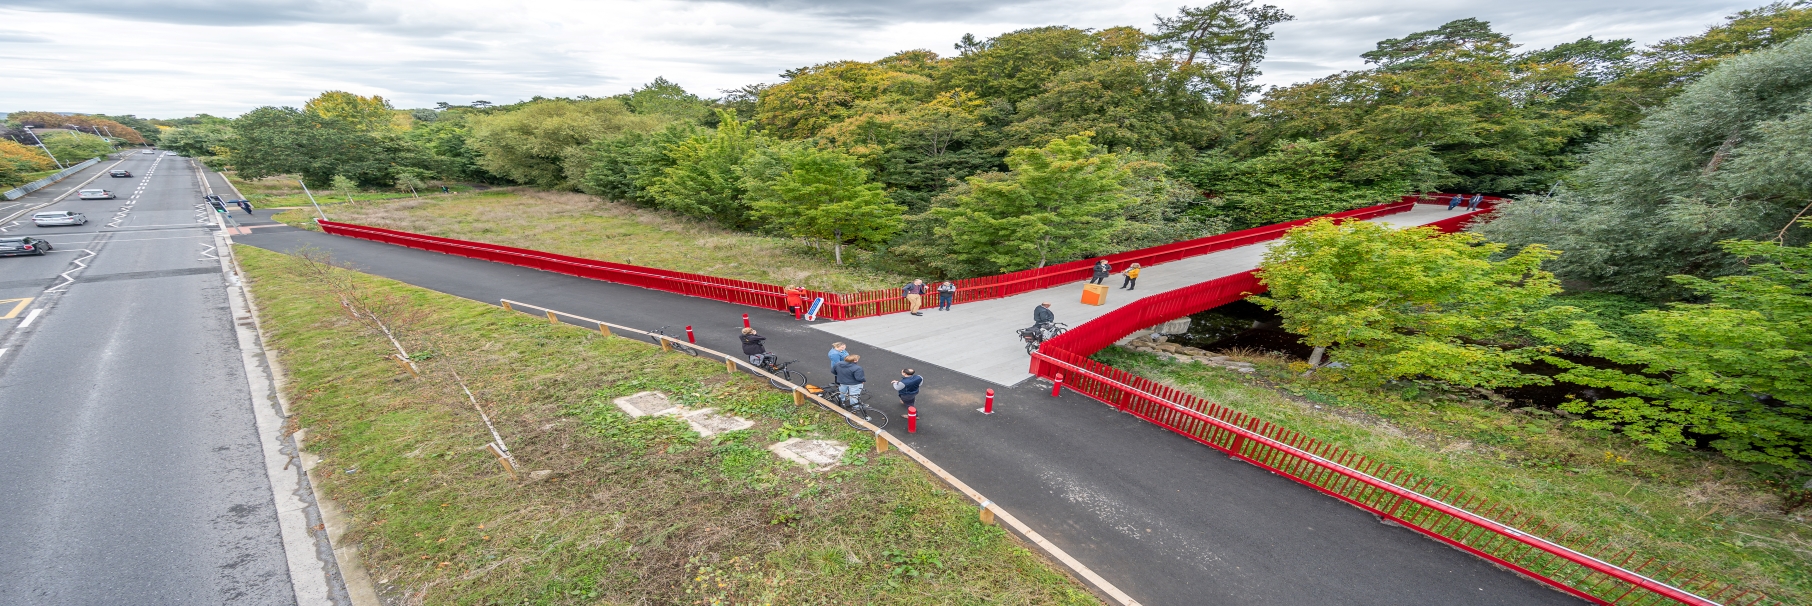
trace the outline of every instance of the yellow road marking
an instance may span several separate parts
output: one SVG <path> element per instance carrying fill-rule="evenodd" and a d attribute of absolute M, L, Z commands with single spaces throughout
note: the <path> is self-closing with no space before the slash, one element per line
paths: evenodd
<path fill-rule="evenodd" d="M 18 316 L 35 298 L 18 298 L 16 299 L 0 299 L 0 305 L 7 303 L 16 303 L 10 311 L 4 315 L 0 315 L 0 319 L 12 319 Z"/>

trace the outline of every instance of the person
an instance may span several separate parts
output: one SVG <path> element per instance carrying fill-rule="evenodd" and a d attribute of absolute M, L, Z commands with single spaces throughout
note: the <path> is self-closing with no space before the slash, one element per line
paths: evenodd
<path fill-rule="evenodd" d="M 832 348 L 828 353 L 832 371 L 834 376 L 836 366 L 846 358 L 849 354 L 847 351 L 846 344 L 842 342 L 836 342 L 832 344 Z"/>
<path fill-rule="evenodd" d="M 926 286 L 922 279 L 916 279 L 904 288 L 904 294 L 910 306 L 909 314 L 916 316 L 923 316 L 922 312 L 919 311 L 922 304 L 922 299 L 923 295 L 926 291 Z"/>
<path fill-rule="evenodd" d="M 856 354 L 851 354 L 835 365 L 833 370 L 835 381 L 839 387 L 839 392 L 849 396 L 852 401 L 856 399 L 861 395 L 865 381 L 864 369 L 859 364 L 860 356 Z"/>
<path fill-rule="evenodd" d="M 901 378 L 896 380 L 892 383 L 904 407 L 911 407 L 915 405 L 916 397 L 923 379 L 916 375 L 915 369 L 907 368 L 901 371 Z"/>
<path fill-rule="evenodd" d="M 450 193 L 450 190 L 448 186 L 442 184 L 441 189 L 442 193 Z"/>
<path fill-rule="evenodd" d="M 1111 265 L 1106 259 L 1100 259 L 1094 266 L 1093 271 L 1093 275 L 1090 281 L 1091 284 L 1102 284 L 1111 273 Z"/>
<path fill-rule="evenodd" d="M 1133 263 L 1124 273 L 1124 281 L 1122 289 L 1133 290 L 1137 279 L 1141 271 L 1141 266 L 1137 263 Z"/>
<path fill-rule="evenodd" d="M 1049 324 L 1054 322 L 1054 312 L 1050 311 L 1051 303 L 1045 302 L 1034 308 L 1033 317 L 1035 325 Z"/>
<path fill-rule="evenodd" d="M 1481 203 L 1483 198 L 1482 194 L 1475 194 L 1471 199 L 1467 206 L 1467 211 L 1476 211 L 1478 207 Z"/>
<path fill-rule="evenodd" d="M 251 204 L 246 200 L 236 200 L 237 205 L 248 215 L 254 215 Z"/>
<path fill-rule="evenodd" d="M 796 317 L 803 313 L 804 304 L 805 290 L 795 285 L 787 285 L 783 291 L 785 295 L 785 303 L 789 312 L 794 314 Z"/>
<path fill-rule="evenodd" d="M 949 311 L 953 303 L 956 287 L 952 281 L 946 280 L 940 284 L 937 289 L 938 297 L 938 309 L 945 311 Z"/>
<path fill-rule="evenodd" d="M 751 364 L 761 366 L 766 353 L 764 343 L 766 337 L 757 334 L 756 329 L 744 327 L 740 339 L 743 352 L 748 358 Z"/>
<path fill-rule="evenodd" d="M 1465 198 L 1463 194 L 1456 194 L 1450 201 L 1448 205 L 1447 210 L 1451 211 L 1464 202 Z"/>

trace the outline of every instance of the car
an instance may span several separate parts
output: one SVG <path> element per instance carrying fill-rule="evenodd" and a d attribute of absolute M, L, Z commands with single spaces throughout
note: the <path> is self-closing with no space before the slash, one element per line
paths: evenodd
<path fill-rule="evenodd" d="M 148 150 L 141 150 L 140 154 L 154 155 L 156 152 L 153 150 L 146 149 Z"/>
<path fill-rule="evenodd" d="M 50 242 L 44 240 L 30 237 L 0 237 L 0 256 L 37 255 L 41 256 L 53 248 Z"/>
<path fill-rule="evenodd" d="M 128 177 L 134 176 L 128 170 L 120 169 L 114 169 L 109 171 L 110 176 L 115 178 Z"/>
<path fill-rule="evenodd" d="M 37 226 L 42 227 L 61 225 L 82 225 L 88 222 L 84 214 L 70 211 L 44 211 L 33 214 L 32 220 Z"/>
<path fill-rule="evenodd" d="M 100 199 L 117 199 L 116 195 L 109 191 L 104 189 L 86 189 L 78 191 L 78 197 L 83 200 Z"/>
<path fill-rule="evenodd" d="M 167 156 L 176 156 L 179 155 L 175 152 L 166 152 L 162 155 Z"/>

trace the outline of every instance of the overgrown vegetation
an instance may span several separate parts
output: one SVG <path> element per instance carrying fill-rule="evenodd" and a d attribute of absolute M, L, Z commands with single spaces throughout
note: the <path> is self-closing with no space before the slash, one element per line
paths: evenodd
<path fill-rule="evenodd" d="M 871 441 L 823 409 L 794 407 L 790 397 L 744 375 L 726 375 L 722 365 L 660 349 L 345 270 L 328 280 L 296 258 L 242 246 L 237 252 L 260 303 L 262 322 L 287 373 L 289 403 L 321 463 L 316 471 L 323 491 L 347 510 L 348 539 L 356 541 L 373 577 L 392 600 L 411 603 L 813 603 L 940 604 L 949 603 L 1096 604 L 1091 594 L 995 528 L 978 522 L 974 507 L 898 454 L 873 455 Z M 611 398 L 646 390 L 665 391 L 687 407 L 711 407 L 756 421 L 755 428 L 703 439 L 672 417 L 632 419 L 610 404 Z M 392 343 L 346 314 L 326 282 L 342 283 L 389 316 L 389 326 L 425 377 L 414 381 L 394 364 Z M 846 440 L 852 448 L 837 469 L 813 474 L 764 450 L 787 436 Z M 492 436 L 453 379 L 454 370 L 473 389 L 524 470 L 552 471 L 537 482 L 514 482 L 482 447 Z"/>
<path fill-rule="evenodd" d="M 1235 358 L 1253 362 L 1259 371 L 1249 376 L 1205 365 L 1165 362 L 1152 355 L 1109 348 L 1095 358 L 1347 449 L 1372 460 L 1387 463 L 1545 520 L 1579 543 L 1600 541 L 1611 550 L 1635 549 L 1637 563 L 1652 557 L 1794 604 L 1812 599 L 1812 526 L 1803 507 L 1812 503 L 1812 491 L 1795 490 L 1758 478 L 1745 467 L 1705 451 L 1652 451 L 1603 430 L 1577 428 L 1570 413 L 1505 406 L 1506 400 L 1489 391 L 1426 379 L 1396 380 L 1373 386 L 1301 376 L 1302 361 L 1250 352 L 1232 352 Z"/>

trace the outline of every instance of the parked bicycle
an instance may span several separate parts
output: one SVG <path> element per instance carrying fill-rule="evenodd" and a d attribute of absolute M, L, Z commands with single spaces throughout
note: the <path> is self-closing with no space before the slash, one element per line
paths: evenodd
<path fill-rule="evenodd" d="M 768 378 L 769 383 L 778 390 L 792 390 L 794 385 L 804 386 L 808 384 L 808 378 L 803 371 L 795 370 L 788 368 L 793 364 L 797 363 L 797 360 L 780 363 L 778 357 L 771 353 L 760 354 L 758 366 L 763 370 L 780 379 Z"/>
<path fill-rule="evenodd" d="M 851 396 L 841 392 L 838 385 L 833 384 L 828 388 L 822 388 L 811 385 L 806 385 L 807 391 L 820 396 L 866 421 L 877 429 L 884 429 L 888 423 L 889 419 L 885 413 L 860 402 L 860 396 Z M 864 429 L 853 419 L 845 416 L 845 421 L 853 428 Z"/>
<path fill-rule="evenodd" d="M 1016 332 L 1025 345 L 1025 351 L 1029 354 L 1039 349 L 1043 342 L 1048 340 L 1067 331 L 1067 325 L 1062 323 L 1046 322 L 1041 322 L 1030 327 L 1021 329 Z"/>
<path fill-rule="evenodd" d="M 660 345 L 664 339 L 670 347 L 685 354 L 696 356 L 697 352 L 695 348 L 690 347 L 684 338 L 666 333 L 668 326 L 661 326 L 650 333 L 651 337 L 655 344 Z"/>

